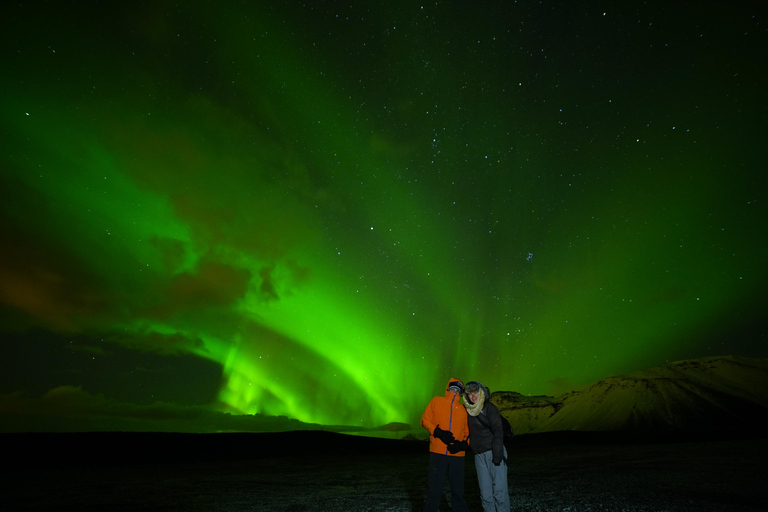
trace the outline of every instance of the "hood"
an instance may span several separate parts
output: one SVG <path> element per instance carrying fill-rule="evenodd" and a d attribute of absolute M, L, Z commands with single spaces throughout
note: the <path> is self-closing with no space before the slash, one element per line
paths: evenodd
<path fill-rule="evenodd" d="M 458 383 L 459 387 L 461 388 L 461 392 L 457 395 L 462 397 L 464 390 L 464 386 L 463 382 L 459 379 L 454 377 L 449 380 L 446 386 L 445 392 L 445 396 L 449 398 L 453 396 L 453 393 L 448 389 L 451 385 L 453 383 Z"/>

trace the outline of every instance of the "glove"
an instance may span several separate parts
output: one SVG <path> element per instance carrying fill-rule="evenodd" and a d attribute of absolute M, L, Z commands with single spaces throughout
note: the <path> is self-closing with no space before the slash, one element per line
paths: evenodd
<path fill-rule="evenodd" d="M 493 461 L 494 466 L 499 466 L 501 465 L 501 461 Z"/>
<path fill-rule="evenodd" d="M 450 431 L 441 430 L 438 424 L 435 429 L 433 435 L 437 438 L 443 441 L 447 445 L 452 443 L 456 440 L 453 435 Z"/>
<path fill-rule="evenodd" d="M 469 447 L 467 441 L 456 441 L 455 443 L 449 444 L 447 448 L 450 453 L 455 454 L 461 451 L 466 451 Z"/>

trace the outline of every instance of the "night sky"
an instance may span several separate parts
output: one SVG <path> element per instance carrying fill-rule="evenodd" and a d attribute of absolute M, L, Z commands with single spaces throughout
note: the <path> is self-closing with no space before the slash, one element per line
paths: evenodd
<path fill-rule="evenodd" d="M 81 428 L 206 430 L 199 417 L 280 416 L 313 424 L 371 426 L 392 422 L 416 423 L 431 396 L 442 394 L 449 377 L 483 381 L 490 389 L 559 396 L 603 378 L 681 359 L 731 354 L 766 358 L 765 303 L 768 219 L 766 196 L 768 38 L 765 11 L 741 2 L 557 2 L 549 1 L 327 2 L 14 2 L 0 6 L 0 172 L 0 409 L 10 430 L 57 429 L 76 416 Z"/>

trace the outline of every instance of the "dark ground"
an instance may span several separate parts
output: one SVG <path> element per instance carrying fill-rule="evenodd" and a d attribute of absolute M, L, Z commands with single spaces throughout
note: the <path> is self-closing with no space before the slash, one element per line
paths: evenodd
<path fill-rule="evenodd" d="M 1 434 L 5 464 L 0 477 L 0 508 L 4 511 L 31 510 L 82 511 L 94 510 L 235 511 L 421 511 L 425 495 L 428 458 L 426 442 L 381 440 L 321 432 L 298 432 L 277 434 L 155 434 L 133 433 L 48 434 Z M 768 439 L 763 435 L 691 436 L 632 436 L 568 432 L 519 436 L 512 442 L 509 486 L 513 511 L 651 511 L 655 512 L 766 511 L 765 484 L 768 480 Z M 481 511 L 472 457 L 467 457 L 466 488 L 471 511 Z M 444 500 L 441 510 L 450 510 Z"/>

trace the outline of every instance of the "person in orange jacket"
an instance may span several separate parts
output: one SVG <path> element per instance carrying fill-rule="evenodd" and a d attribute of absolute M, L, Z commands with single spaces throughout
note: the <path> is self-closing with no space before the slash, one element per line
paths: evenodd
<path fill-rule="evenodd" d="M 448 473 L 451 493 L 452 512 L 468 512 L 464 494 L 464 484 L 465 452 L 468 448 L 469 430 L 466 409 L 460 402 L 460 398 L 464 391 L 463 383 L 459 379 L 451 378 L 444 395 L 434 397 L 426 408 L 421 419 L 421 424 L 430 434 L 430 458 L 428 482 L 429 486 L 424 512 L 438 511 L 446 472 Z"/>

